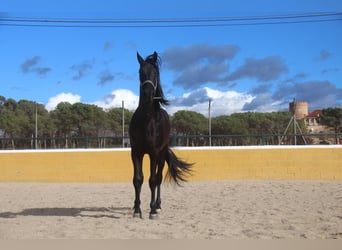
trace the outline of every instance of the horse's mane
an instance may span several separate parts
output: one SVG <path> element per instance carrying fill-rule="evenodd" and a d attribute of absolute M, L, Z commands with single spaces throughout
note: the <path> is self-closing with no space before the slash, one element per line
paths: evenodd
<path fill-rule="evenodd" d="M 159 55 L 155 52 L 156 53 L 150 55 L 146 57 L 145 62 L 146 62 L 154 66 L 157 72 L 157 83 L 156 96 L 155 94 L 156 99 L 155 100 L 156 102 L 165 106 L 169 104 L 169 102 L 165 97 L 161 86 L 160 75 L 159 67 L 161 66 L 161 59 Z M 155 54 L 157 58 L 155 59 Z"/>

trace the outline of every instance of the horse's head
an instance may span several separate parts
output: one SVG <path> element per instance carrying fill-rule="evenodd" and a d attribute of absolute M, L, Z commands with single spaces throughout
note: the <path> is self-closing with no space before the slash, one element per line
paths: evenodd
<path fill-rule="evenodd" d="M 158 59 L 158 55 L 155 51 L 152 55 L 148 56 L 145 60 L 141 57 L 139 53 L 137 53 L 137 58 L 140 65 L 139 73 L 140 85 L 140 94 L 143 102 L 153 102 L 156 97 L 157 89 L 159 85 L 159 78 Z"/>

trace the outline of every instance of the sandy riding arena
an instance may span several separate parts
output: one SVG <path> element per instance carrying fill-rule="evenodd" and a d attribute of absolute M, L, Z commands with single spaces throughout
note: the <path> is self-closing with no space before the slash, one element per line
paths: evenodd
<path fill-rule="evenodd" d="M 162 210 L 157 221 L 148 219 L 150 193 L 147 182 L 143 184 L 142 201 L 143 219 L 132 218 L 132 208 L 134 196 L 134 190 L 131 183 L 89 184 L 0 183 L 0 239 L 81 239 L 85 238 L 92 239 L 136 239 L 140 238 L 149 239 L 153 238 L 172 239 L 179 238 L 202 239 L 214 238 L 229 239 L 276 239 L 280 238 L 291 239 L 307 238 L 312 239 L 342 239 L 342 182 L 338 181 L 222 181 L 218 182 L 193 182 L 187 183 L 182 187 L 176 187 L 170 184 L 164 184 L 162 191 Z"/>

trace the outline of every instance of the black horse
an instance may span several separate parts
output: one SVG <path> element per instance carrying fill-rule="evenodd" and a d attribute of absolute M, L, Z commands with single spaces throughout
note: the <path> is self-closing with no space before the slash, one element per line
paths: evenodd
<path fill-rule="evenodd" d="M 142 217 L 140 206 L 140 196 L 141 188 L 144 178 L 142 168 L 143 155 L 148 154 L 150 159 L 150 172 L 149 185 L 151 190 L 150 219 L 157 218 L 157 212 L 161 210 L 160 187 L 163 176 L 163 168 L 166 160 L 168 167 L 167 178 L 179 184 L 180 181 L 186 181 L 186 177 L 191 173 L 191 164 L 185 162 L 176 157 L 169 147 L 170 124 L 168 115 L 163 106 L 169 104 L 165 98 L 161 86 L 159 69 L 160 59 L 157 53 L 155 52 L 144 60 L 137 52 L 137 58 L 140 65 L 139 75 L 140 81 L 140 91 L 139 104 L 131 120 L 129 129 L 131 148 L 131 156 L 134 167 L 134 171 L 133 182 L 135 190 L 134 217 Z M 156 187 L 157 189 L 157 198 L 156 195 Z"/>

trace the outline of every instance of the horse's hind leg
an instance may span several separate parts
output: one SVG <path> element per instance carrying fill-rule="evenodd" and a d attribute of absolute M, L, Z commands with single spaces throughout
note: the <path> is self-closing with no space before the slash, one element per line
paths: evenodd
<path fill-rule="evenodd" d="M 141 188 L 143 181 L 142 163 L 143 155 L 138 155 L 133 152 L 131 154 L 132 162 L 133 160 L 134 170 L 133 183 L 135 190 L 134 212 L 133 217 L 143 218 L 142 217 L 142 213 L 140 207 L 140 202 L 141 204 L 140 198 Z"/>

